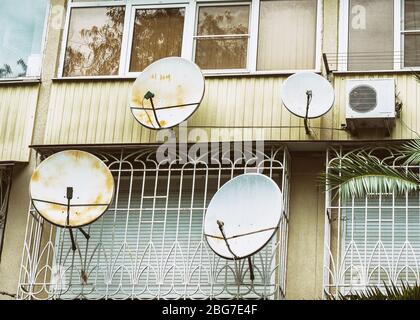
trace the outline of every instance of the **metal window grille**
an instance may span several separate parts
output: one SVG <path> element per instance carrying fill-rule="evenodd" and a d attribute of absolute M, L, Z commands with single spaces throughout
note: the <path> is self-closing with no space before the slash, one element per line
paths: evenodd
<path fill-rule="evenodd" d="M 345 295 L 357 291 L 364 291 L 373 285 L 382 288 L 384 283 L 398 285 L 419 283 L 420 277 L 420 193 L 400 195 L 390 194 L 371 194 L 363 198 L 341 199 L 338 194 L 326 193 L 326 205 L 324 271 L 324 288 L 326 294 L 336 295 L 340 293 Z M 375 147 L 363 149 L 384 164 L 403 170 L 410 170 L 419 175 L 419 166 L 404 166 L 401 155 L 395 149 Z M 349 151 L 339 147 L 329 149 L 327 155 L 327 172 L 341 163 Z"/>
<path fill-rule="evenodd" d="M 183 157 L 188 160 L 183 164 L 172 163 L 162 164 L 157 162 L 155 150 L 128 151 L 123 150 L 117 154 L 89 151 L 102 158 L 109 167 L 115 178 L 116 192 L 113 203 L 104 216 L 86 229 L 92 237 L 87 241 L 80 232 L 76 232 L 77 252 L 72 251 L 67 230 L 57 228 L 42 219 L 30 208 L 17 298 L 24 299 L 194 299 L 242 298 L 283 299 L 285 292 L 286 256 L 288 223 L 289 157 L 287 149 L 274 147 L 264 152 L 253 151 L 248 154 L 211 154 L 212 163 L 202 160 L 209 154 L 198 157 L 177 154 L 177 159 Z M 263 173 L 275 180 L 283 191 L 285 210 L 278 232 L 269 245 L 253 257 L 255 280 L 251 283 L 247 261 L 227 261 L 213 254 L 202 234 L 204 213 L 213 195 L 223 184 L 239 174 L 257 171 Z"/>
<path fill-rule="evenodd" d="M 8 204 L 9 197 L 10 193 L 11 183 L 12 170 L 11 166 L 0 166 L 0 261 L 1 259 L 1 255 L 3 244 L 4 232 L 6 223 Z"/>

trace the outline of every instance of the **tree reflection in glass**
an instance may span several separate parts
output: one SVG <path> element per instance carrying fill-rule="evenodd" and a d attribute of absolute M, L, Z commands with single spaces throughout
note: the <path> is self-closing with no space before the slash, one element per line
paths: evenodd
<path fill-rule="evenodd" d="M 172 56 L 181 56 L 185 12 L 185 8 L 166 8 L 164 9 L 142 9 L 136 10 L 131 56 L 130 67 L 130 72 L 139 72 L 153 62 L 162 58 Z"/>
<path fill-rule="evenodd" d="M 118 74 L 124 21 L 125 7 L 100 7 L 98 8 L 76 8 L 72 9 L 69 27 L 63 74 L 65 76 L 86 76 L 109 75 L 114 75 Z"/>
<path fill-rule="evenodd" d="M 248 39 L 249 13 L 249 6 L 245 5 L 233 5 L 231 6 L 206 6 L 200 7 L 199 11 L 196 40 L 195 62 L 203 69 L 242 69 L 246 68 Z"/>

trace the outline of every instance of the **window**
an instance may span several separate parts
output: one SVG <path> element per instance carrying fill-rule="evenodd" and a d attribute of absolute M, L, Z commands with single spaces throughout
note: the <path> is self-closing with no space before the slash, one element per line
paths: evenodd
<path fill-rule="evenodd" d="M 130 60 L 130 72 L 139 72 L 153 62 L 164 57 L 175 56 L 181 56 L 184 24 L 185 12 L 185 8 L 160 8 L 156 9 L 136 9 L 135 14 L 134 28 Z"/>
<path fill-rule="evenodd" d="M 298 1 L 272 0 L 262 0 L 260 3 L 260 17 L 258 43 L 258 51 L 257 70 L 292 70 L 315 69 L 316 65 L 317 16 L 317 1 L 309 0 Z"/>
<path fill-rule="evenodd" d="M 393 69 L 394 61 L 394 0 L 350 0 L 348 34 L 348 70 L 388 70 Z"/>
<path fill-rule="evenodd" d="M 8 201 L 10 192 L 11 180 L 12 168 L 5 166 L 0 166 L 0 261 L 1 259 L 1 255 L 3 243 L 5 224 L 6 226 L 6 221 L 8 205 Z"/>
<path fill-rule="evenodd" d="M 250 73 L 289 72 L 295 70 L 320 70 L 321 0 L 243 0 L 243 2 L 215 1 L 210 2 L 187 0 L 177 3 L 163 3 L 157 0 L 152 0 L 146 4 L 133 0 L 128 3 L 110 0 L 106 2 L 91 0 L 74 0 L 69 3 L 68 17 L 63 42 L 60 73 L 63 77 L 134 75 L 155 61 L 168 56 L 179 56 L 195 62 L 206 73 Z"/>
<path fill-rule="evenodd" d="M 246 69 L 247 65 L 247 58 L 249 34 L 249 5 L 232 5 L 228 6 L 200 6 L 198 10 L 198 17 L 195 41 L 195 62 L 203 69 Z"/>
<path fill-rule="evenodd" d="M 340 29 L 340 47 L 338 57 L 339 70 L 360 71 L 383 70 L 395 70 L 407 68 L 420 67 L 420 2 L 415 0 L 342 0 L 341 4 Z"/>
<path fill-rule="evenodd" d="M 44 29 L 48 0 L 40 0 L 36 1 L 30 0 L 21 0 L 17 1 L 9 0 L 2 0 L 0 3 L 0 49 L 0 78 L 35 77 L 39 77 L 41 70 L 42 53 Z"/>
<path fill-rule="evenodd" d="M 379 193 L 360 198 L 342 199 L 334 192 L 329 192 L 327 196 L 326 209 L 327 236 L 325 246 L 326 262 L 324 266 L 326 283 L 324 283 L 326 291 L 333 295 L 346 294 L 356 290 L 365 290 L 371 286 L 377 286 L 382 287 L 384 283 L 400 286 L 402 282 L 412 284 L 420 281 L 419 269 L 420 251 L 420 192 L 403 195 Z M 417 175 L 420 171 L 418 166 L 404 167 L 400 154 L 391 149 L 378 147 L 362 149 L 366 152 L 374 156 L 382 163 L 403 171 L 410 171 Z M 327 160 L 328 165 L 327 170 L 338 174 L 349 152 L 354 153 L 361 150 L 353 150 L 343 148 L 329 148 Z"/>
<path fill-rule="evenodd" d="M 356 289 L 361 289 L 372 284 L 382 285 L 382 282 L 399 284 L 403 281 L 414 284 L 418 279 L 417 262 L 420 258 L 420 223 L 419 196 L 397 197 L 390 195 L 383 195 L 360 199 L 355 199 L 346 203 L 343 212 L 343 224 L 344 248 L 350 249 L 344 256 L 344 263 L 349 272 L 346 272 L 344 281 L 350 286 Z"/>
<path fill-rule="evenodd" d="M 109 75 L 117 75 L 119 70 L 125 11 L 125 7 L 116 6 L 114 7 L 98 7 L 76 8 L 71 9 L 65 54 L 63 76 L 86 76 Z"/>
<path fill-rule="evenodd" d="M 402 35 L 403 37 L 402 41 L 404 45 L 404 67 L 416 67 L 420 66 L 420 2 L 413 0 L 405 0 L 404 9 L 404 19 Z"/>

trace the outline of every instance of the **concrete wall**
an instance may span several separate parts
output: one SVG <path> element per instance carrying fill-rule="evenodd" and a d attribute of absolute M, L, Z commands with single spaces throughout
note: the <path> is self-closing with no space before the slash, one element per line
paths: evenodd
<path fill-rule="evenodd" d="M 287 267 L 286 290 L 286 295 L 287 299 L 321 299 L 323 290 L 323 260 L 324 220 L 325 196 L 323 188 L 317 180 L 321 172 L 325 170 L 325 153 L 320 153 L 300 152 L 302 153 L 291 153 L 291 169 L 290 212 Z"/>

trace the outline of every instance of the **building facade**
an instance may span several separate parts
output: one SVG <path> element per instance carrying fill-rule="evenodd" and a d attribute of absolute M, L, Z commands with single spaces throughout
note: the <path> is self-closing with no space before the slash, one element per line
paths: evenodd
<path fill-rule="evenodd" d="M 197 299 L 210 298 L 317 299 L 383 284 L 420 281 L 420 195 L 379 194 L 344 201 L 327 190 L 318 177 L 355 150 L 364 150 L 390 166 L 406 169 L 401 163 L 398 148 L 404 141 L 417 138 L 420 131 L 420 83 L 414 75 L 420 67 L 420 2 L 413 0 L 270 0 L 229 1 L 201 0 L 102 0 L 45 0 L 13 2 L 5 0 L 1 4 L 0 58 L 0 299 Z M 76 231 L 77 251 L 72 251 L 68 233 L 42 219 L 32 207 L 28 189 L 33 169 L 50 154 L 69 149 L 85 150 L 101 158 L 113 173 L 116 189 L 114 201 L 102 218 L 88 227 L 89 241 Z M 272 178 L 282 190 L 284 207 L 279 229 L 269 244 L 253 258 L 255 280 L 250 280 L 248 263 L 226 261 L 212 253 L 203 236 L 203 218 L 211 198 L 223 184 L 238 175 L 247 172 L 259 172 Z M 204 98 L 197 112 L 185 123 L 171 130 L 151 130 L 137 124 L 128 107 L 130 87 L 146 65 L 166 56 L 179 56 L 195 62 L 203 71 L 206 88 Z M 332 83 L 336 97 L 334 105 L 326 115 L 310 121 L 310 135 L 305 132 L 304 120 L 293 115 L 282 105 L 280 89 L 290 75 L 302 71 L 320 73 Z M 349 121 L 349 83 L 358 80 L 371 84 L 382 79 L 395 83 L 395 117 L 386 121 Z M 362 113 L 385 104 L 380 89 L 373 103 L 364 101 Z M 157 158 L 163 146 L 171 159 L 163 163 Z"/>

